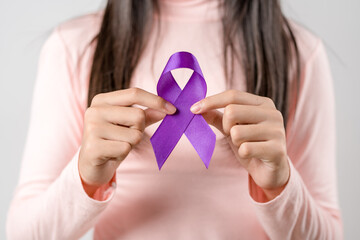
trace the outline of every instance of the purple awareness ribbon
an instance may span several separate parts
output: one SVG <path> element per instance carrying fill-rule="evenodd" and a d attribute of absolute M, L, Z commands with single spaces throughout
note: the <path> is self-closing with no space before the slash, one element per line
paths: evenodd
<path fill-rule="evenodd" d="M 178 110 L 172 115 L 166 115 L 156 131 L 150 139 L 155 154 L 159 169 L 160 170 L 168 157 L 173 150 L 184 132 L 191 143 L 207 168 L 208 168 L 214 149 L 216 140 L 216 136 L 203 117 L 199 114 L 194 114 L 190 111 L 190 107 L 196 102 L 206 97 L 207 87 L 203 74 L 196 58 L 191 53 L 185 52 L 177 52 L 170 57 L 161 75 L 157 85 L 157 91 L 158 95 L 173 104 Z M 178 68 L 188 68 L 194 71 L 183 90 L 179 87 L 170 71 Z"/>

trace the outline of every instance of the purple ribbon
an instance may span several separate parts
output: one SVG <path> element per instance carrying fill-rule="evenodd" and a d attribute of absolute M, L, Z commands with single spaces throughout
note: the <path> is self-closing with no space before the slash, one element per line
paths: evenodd
<path fill-rule="evenodd" d="M 203 117 L 199 114 L 194 114 L 190 111 L 190 107 L 196 102 L 206 97 L 207 87 L 203 74 L 196 58 L 191 53 L 185 52 L 177 52 L 170 57 L 161 75 L 157 85 L 157 91 L 158 95 L 173 104 L 177 109 L 176 113 L 172 115 L 166 115 L 156 131 L 150 139 L 155 154 L 159 169 L 160 170 L 168 157 L 184 133 L 191 143 L 207 168 L 208 168 L 214 149 L 216 140 L 216 136 Z M 170 71 L 178 68 L 188 68 L 194 71 L 183 90 L 179 87 Z"/>

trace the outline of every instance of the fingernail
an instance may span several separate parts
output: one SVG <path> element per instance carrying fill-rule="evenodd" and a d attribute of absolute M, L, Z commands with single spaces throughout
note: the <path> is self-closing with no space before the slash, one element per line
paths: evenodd
<path fill-rule="evenodd" d="M 170 113 L 175 113 L 176 111 L 176 107 L 171 104 L 172 103 L 166 102 L 165 105 L 165 109 Z"/>
<path fill-rule="evenodd" d="M 201 110 L 202 104 L 201 102 L 198 102 L 193 105 L 192 106 L 190 109 L 190 111 L 194 112 L 192 113 L 197 113 Z"/>

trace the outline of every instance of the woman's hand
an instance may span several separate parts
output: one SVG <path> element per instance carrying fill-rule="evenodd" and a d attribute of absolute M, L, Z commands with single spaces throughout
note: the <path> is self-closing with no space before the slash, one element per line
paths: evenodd
<path fill-rule="evenodd" d="M 91 106 L 86 110 L 84 120 L 84 126 L 81 150 L 79 154 L 79 171 L 85 190 L 88 195 L 92 197 L 97 188 L 109 182 L 114 175 L 117 168 L 129 153 L 133 147 L 141 141 L 145 127 L 154 123 L 164 118 L 166 114 L 172 114 L 177 110 L 174 106 L 162 98 L 153 94 L 137 88 L 124 89 L 107 93 L 101 93 L 95 96 L 92 100 Z M 136 107 L 132 107 L 133 103 L 147 107 L 149 108 L 145 110 Z"/>
<path fill-rule="evenodd" d="M 257 185 L 262 188 L 268 199 L 270 200 L 277 196 L 284 188 L 289 178 L 289 166 L 287 160 L 287 156 L 285 130 L 283 124 L 283 120 L 281 112 L 277 110 L 273 102 L 270 98 L 263 97 L 244 92 L 234 90 L 230 90 L 222 93 L 205 98 L 192 106 L 191 111 L 197 114 L 202 114 L 209 124 L 211 124 L 218 128 L 225 136 L 229 136 L 233 145 L 237 151 L 237 157 L 241 163 L 251 176 Z M 218 108 L 224 108 L 224 114 L 216 110 Z"/>

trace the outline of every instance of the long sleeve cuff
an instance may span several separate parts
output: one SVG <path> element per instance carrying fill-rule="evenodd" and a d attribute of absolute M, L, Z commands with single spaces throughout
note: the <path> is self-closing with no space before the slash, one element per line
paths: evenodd
<path fill-rule="evenodd" d="M 9 217 L 7 227 L 8 237 L 12 239 L 22 239 L 26 238 L 37 239 L 78 239 L 92 227 L 93 227 L 99 215 L 108 205 L 114 196 L 115 192 L 113 185 L 101 188 L 96 194 L 96 199 L 89 197 L 85 191 L 82 184 L 78 168 L 79 148 L 70 161 L 65 167 L 58 178 L 49 185 L 43 179 L 35 180 L 30 184 L 24 183 L 18 187 L 18 191 L 22 190 L 21 194 L 16 195 L 9 212 Z M 43 184 L 47 186 L 43 193 L 36 193 L 37 189 L 43 188 Z M 21 231 L 17 230 L 19 225 L 22 226 Z"/>
<path fill-rule="evenodd" d="M 89 202 L 89 204 L 102 205 L 106 204 L 111 201 L 115 193 L 116 187 L 116 172 L 113 177 L 109 182 L 110 183 L 105 184 L 97 189 L 93 197 L 89 197 L 87 193 L 85 191 L 82 181 L 79 170 L 79 164 L 78 162 L 79 158 L 79 154 L 81 147 L 79 147 L 79 148 L 74 156 L 73 160 L 74 166 L 71 168 L 75 171 L 73 171 L 73 177 L 76 187 L 78 190 L 79 194 L 83 200 L 84 201 Z"/>
<path fill-rule="evenodd" d="M 301 183 L 301 178 L 288 157 L 288 161 L 290 168 L 290 176 L 288 181 L 282 192 L 272 200 L 267 201 L 264 193 L 260 187 L 259 188 L 249 175 L 249 194 L 259 220 L 270 238 L 279 239 L 291 239 L 292 231 L 301 207 L 301 200 L 302 190 L 300 185 Z"/>
<path fill-rule="evenodd" d="M 326 209 L 321 207 L 315 202 L 304 183 L 297 169 L 293 166 L 292 162 L 288 157 L 288 161 L 290 168 L 290 176 L 287 184 L 281 193 L 272 200 L 267 201 L 264 193 L 260 187 L 249 177 L 249 195 L 254 207 L 259 221 L 270 239 L 342 239 L 342 228 L 338 210 L 334 209 Z"/>

